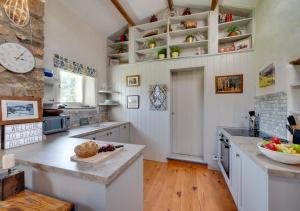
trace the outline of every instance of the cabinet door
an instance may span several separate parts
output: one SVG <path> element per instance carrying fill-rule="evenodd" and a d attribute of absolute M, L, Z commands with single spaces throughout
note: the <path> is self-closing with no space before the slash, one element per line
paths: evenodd
<path fill-rule="evenodd" d="M 241 154 L 237 147 L 235 145 L 231 145 L 231 188 L 232 195 L 237 207 L 241 210 L 242 203 L 242 199 L 241 195 L 242 191 L 241 192 L 242 186 L 242 176 L 241 178 L 242 172 L 242 159 Z"/>
<path fill-rule="evenodd" d="M 241 211 L 267 211 L 267 205 L 268 201 L 267 190 L 268 184 L 267 180 L 268 180 L 267 174 L 264 169 L 263 169 L 255 163 L 247 156 L 243 156 L 242 165 L 242 207 Z"/>
<path fill-rule="evenodd" d="M 126 124 L 121 126 L 120 127 L 120 142 L 130 143 L 130 124 Z"/>
<path fill-rule="evenodd" d="M 92 140 L 96 140 L 96 134 L 92 134 L 90 135 L 85 136 L 82 138 Z"/>

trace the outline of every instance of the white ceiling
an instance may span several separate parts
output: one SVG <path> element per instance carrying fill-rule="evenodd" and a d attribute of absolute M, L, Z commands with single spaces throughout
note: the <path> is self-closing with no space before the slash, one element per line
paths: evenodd
<path fill-rule="evenodd" d="M 76 14 L 84 21 L 99 32 L 106 36 L 108 36 L 119 30 L 127 24 L 127 23 L 124 19 L 119 13 L 110 0 L 58 0 Z M 132 19 L 136 22 L 138 22 L 164 9 L 168 6 L 167 0 L 120 0 L 120 2 Z M 173 0 L 174 5 L 178 6 L 189 7 L 210 6 L 212 0 Z M 230 6 L 251 7 L 255 7 L 255 6 L 259 0 L 221 0 L 221 4 Z"/>

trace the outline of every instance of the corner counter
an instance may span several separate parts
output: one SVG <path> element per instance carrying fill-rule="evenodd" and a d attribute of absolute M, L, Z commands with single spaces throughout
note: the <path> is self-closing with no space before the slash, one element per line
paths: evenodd
<path fill-rule="evenodd" d="M 123 144 L 125 150 L 103 162 L 96 164 L 89 164 L 73 162 L 69 159 L 74 153 L 75 146 L 88 140 L 86 139 L 74 138 L 120 126 L 129 122 L 113 122 L 96 125 L 86 126 L 73 129 L 67 132 L 59 133 L 47 136 L 47 140 L 40 143 L 33 144 L 9 150 L 1 151 L 0 155 L 12 153 L 16 155 L 16 161 L 20 168 L 25 171 L 25 179 L 26 187 L 34 191 L 66 200 L 75 204 L 75 210 L 86 210 L 109 211 L 115 210 L 134 211 L 139 211 L 143 210 L 143 151 L 145 146 L 112 142 L 108 142 L 104 140 L 95 141 L 101 144 Z"/>

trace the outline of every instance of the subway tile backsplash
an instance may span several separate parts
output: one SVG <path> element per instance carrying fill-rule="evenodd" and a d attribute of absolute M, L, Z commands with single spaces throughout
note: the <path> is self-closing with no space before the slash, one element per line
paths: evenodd
<path fill-rule="evenodd" d="M 260 130 L 270 134 L 271 135 L 277 136 L 282 138 L 286 138 L 287 134 L 286 128 L 287 108 L 287 94 L 284 92 L 281 92 L 277 93 L 260 96 L 255 97 L 255 110 L 260 116 Z"/>

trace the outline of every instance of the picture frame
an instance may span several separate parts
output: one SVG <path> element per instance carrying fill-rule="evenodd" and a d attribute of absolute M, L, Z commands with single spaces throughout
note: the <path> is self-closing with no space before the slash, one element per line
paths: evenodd
<path fill-rule="evenodd" d="M 276 81 L 275 74 L 276 69 L 275 67 L 275 63 L 273 62 L 264 67 L 259 73 L 259 88 L 264 88 L 270 86 L 275 85 L 275 79 Z"/>
<path fill-rule="evenodd" d="M 239 93 L 243 93 L 243 74 L 238 74 L 234 75 L 229 75 L 219 76 L 215 76 L 215 88 L 216 94 L 228 94 Z"/>
<path fill-rule="evenodd" d="M 0 96 L 0 125 L 4 125 L 21 124 L 27 123 L 42 122 L 43 117 L 42 104 L 42 99 L 39 97 L 17 96 Z"/>
<path fill-rule="evenodd" d="M 126 83 L 127 87 L 135 87 L 140 86 L 140 75 L 129 75 L 131 76 L 126 76 Z"/>
<path fill-rule="evenodd" d="M 250 49 L 252 44 L 251 42 L 251 38 L 245 38 L 245 39 L 237 41 L 234 42 L 234 47 L 236 51 Z"/>
<path fill-rule="evenodd" d="M 139 109 L 140 107 L 140 96 L 138 95 L 128 95 L 127 98 L 127 109 Z"/>

